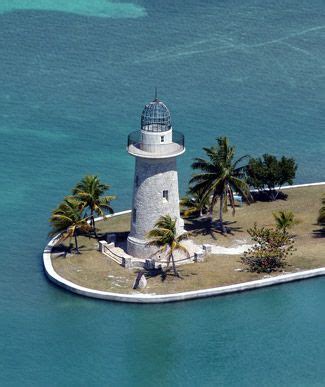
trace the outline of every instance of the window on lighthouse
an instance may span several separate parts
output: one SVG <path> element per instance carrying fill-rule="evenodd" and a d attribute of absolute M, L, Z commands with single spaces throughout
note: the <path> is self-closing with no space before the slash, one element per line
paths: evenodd
<path fill-rule="evenodd" d="M 133 209 L 133 220 L 132 218 L 134 224 L 136 221 L 136 209 Z"/>
<path fill-rule="evenodd" d="M 163 200 L 167 202 L 168 200 L 168 190 L 163 190 Z"/>
<path fill-rule="evenodd" d="M 162 144 L 165 140 L 165 136 L 161 136 L 161 142 Z"/>

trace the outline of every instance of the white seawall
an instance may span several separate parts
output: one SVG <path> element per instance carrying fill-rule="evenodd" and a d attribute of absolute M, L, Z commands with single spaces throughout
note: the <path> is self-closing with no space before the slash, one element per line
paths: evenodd
<path fill-rule="evenodd" d="M 53 282 L 59 286 L 74 293 L 88 297 L 106 300 L 133 303 L 161 303 L 181 301 L 222 295 L 256 289 L 315 277 L 325 275 L 325 267 L 316 269 L 280 275 L 274 277 L 237 284 L 206 289 L 162 295 L 150 294 L 141 294 L 139 291 L 132 294 L 125 294 L 101 291 L 80 286 L 60 276 L 53 268 L 51 257 L 51 252 L 59 236 L 58 234 L 48 243 L 43 252 L 43 262 L 45 271 L 48 278 Z M 280 189 L 294 188 L 321 185 L 325 185 L 325 181 L 318 183 L 306 184 L 284 187 Z M 107 217 L 113 217 L 129 213 L 132 211 L 128 210 L 111 215 Z M 100 216 L 96 221 L 103 220 Z"/>

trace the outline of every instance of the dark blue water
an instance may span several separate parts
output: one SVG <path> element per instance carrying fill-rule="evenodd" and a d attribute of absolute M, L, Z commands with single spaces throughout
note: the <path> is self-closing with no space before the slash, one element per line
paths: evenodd
<path fill-rule="evenodd" d="M 99 174 L 119 197 L 114 209 L 129 209 L 134 160 L 125 153 L 126 134 L 138 128 L 143 105 L 153 98 L 154 87 L 158 86 L 160 96 L 171 110 L 174 128 L 185 133 L 188 151 L 179 161 L 181 191 L 185 192 L 192 158 L 200 154 L 202 146 L 209 146 L 218 135 L 227 135 L 237 146 L 238 154 L 260 155 L 264 152 L 295 157 L 299 165 L 297 182 L 324 181 L 325 23 L 324 1 L 269 1 L 265 4 L 257 1 L 178 1 L 122 3 L 89 2 L 76 1 L 73 6 L 61 1 L 16 1 L 0 3 L 0 175 L 1 245 L 0 274 L 0 385 L 223 385 L 324 385 L 325 377 L 324 365 L 325 281 L 320 279 L 234 296 L 164 306 L 131 306 L 87 300 L 64 292 L 45 281 L 40 254 L 47 238 L 49 213 L 80 177 L 87 173 Z M 9 12 L 13 5 L 20 10 Z"/>

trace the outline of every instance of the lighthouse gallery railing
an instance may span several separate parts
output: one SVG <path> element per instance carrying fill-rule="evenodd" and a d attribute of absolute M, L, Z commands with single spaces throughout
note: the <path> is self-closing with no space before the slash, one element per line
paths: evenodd
<path fill-rule="evenodd" d="M 172 143 L 168 143 L 164 144 L 165 143 L 156 144 L 155 148 L 155 152 L 157 152 L 163 154 L 170 151 L 178 151 L 184 149 L 185 145 L 185 140 L 184 136 L 181 132 L 175 131 L 173 129 L 172 138 Z M 142 135 L 141 131 L 134 131 L 129 134 L 128 137 L 127 147 L 133 146 L 138 149 L 142 150 L 145 149 L 142 142 Z"/>

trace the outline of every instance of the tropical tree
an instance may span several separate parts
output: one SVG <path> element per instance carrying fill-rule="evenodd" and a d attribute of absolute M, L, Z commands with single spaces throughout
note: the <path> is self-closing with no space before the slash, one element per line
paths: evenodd
<path fill-rule="evenodd" d="M 204 192 L 204 198 L 211 198 L 209 212 L 212 221 L 213 209 L 219 198 L 220 200 L 219 220 L 222 233 L 226 232 L 223 222 L 223 211 L 227 209 L 228 199 L 234 214 L 235 212 L 234 191 L 238 192 L 245 198 L 248 203 L 252 200 L 248 185 L 245 180 L 245 170 L 246 166 L 241 163 L 249 156 L 244 156 L 234 161 L 235 153 L 235 148 L 229 145 L 228 137 L 218 137 L 216 145 L 209 148 L 203 148 L 208 157 L 208 161 L 202 158 L 195 158 L 191 168 L 197 170 L 201 170 L 201 172 L 193 176 L 190 181 L 192 192 Z"/>
<path fill-rule="evenodd" d="M 53 236 L 54 235 L 60 232 L 62 232 L 61 240 L 62 238 L 64 240 L 68 238 L 74 237 L 75 241 L 75 248 L 77 253 L 79 254 L 78 241 L 77 239 L 78 231 L 86 232 L 90 231 L 91 227 L 88 222 L 88 218 L 82 216 L 83 210 L 83 206 L 81 202 L 72 197 L 66 197 L 62 203 L 52 212 L 50 220 L 52 224 L 52 229 L 49 235 Z"/>
<path fill-rule="evenodd" d="M 325 226 L 325 196 L 322 200 L 322 203 L 324 205 L 320 208 L 319 213 L 318 220 L 317 220 L 319 225 L 324 226 Z"/>
<path fill-rule="evenodd" d="M 167 271 L 171 260 L 175 276 L 179 277 L 179 273 L 177 272 L 175 263 L 174 254 L 176 251 L 180 251 L 184 252 L 188 257 L 189 255 L 187 248 L 180 242 L 188 238 L 187 232 L 177 236 L 176 227 L 176 218 L 172 219 L 170 215 L 164 215 L 166 216 L 161 216 L 155 224 L 153 229 L 147 233 L 147 237 L 148 241 L 146 245 L 149 246 L 155 246 L 158 248 L 158 252 L 166 253 L 167 261 Z"/>
<path fill-rule="evenodd" d="M 282 186 L 286 183 L 292 186 L 297 169 L 297 165 L 294 159 L 283 156 L 278 160 L 274 155 L 264 154 L 262 158 L 250 158 L 247 170 L 248 183 L 259 191 L 266 193 L 271 200 L 276 200 Z"/>
<path fill-rule="evenodd" d="M 75 198 L 81 203 L 84 208 L 89 208 L 90 212 L 90 221 L 95 237 L 97 237 L 97 233 L 95 225 L 94 214 L 97 214 L 97 216 L 104 216 L 106 211 L 113 214 L 113 210 L 110 204 L 110 202 L 116 198 L 115 196 L 108 196 L 110 195 L 103 196 L 106 191 L 109 190 L 110 186 L 106 184 L 101 183 L 98 177 L 93 175 L 87 175 L 76 185 L 72 192 Z"/>
<path fill-rule="evenodd" d="M 207 212 L 209 208 L 209 197 L 204 194 L 204 192 L 196 192 L 191 190 L 191 188 L 187 191 L 187 195 L 182 198 L 181 197 L 180 204 L 182 208 L 182 216 L 187 217 L 200 214 L 199 215 L 200 217 L 204 216 L 202 215 Z"/>
<path fill-rule="evenodd" d="M 297 222 L 294 215 L 292 211 L 280 211 L 277 213 L 273 213 L 273 216 L 275 220 L 275 224 L 277 229 L 282 231 L 283 232 L 287 232 L 287 229 L 289 229 L 293 227 Z"/>

